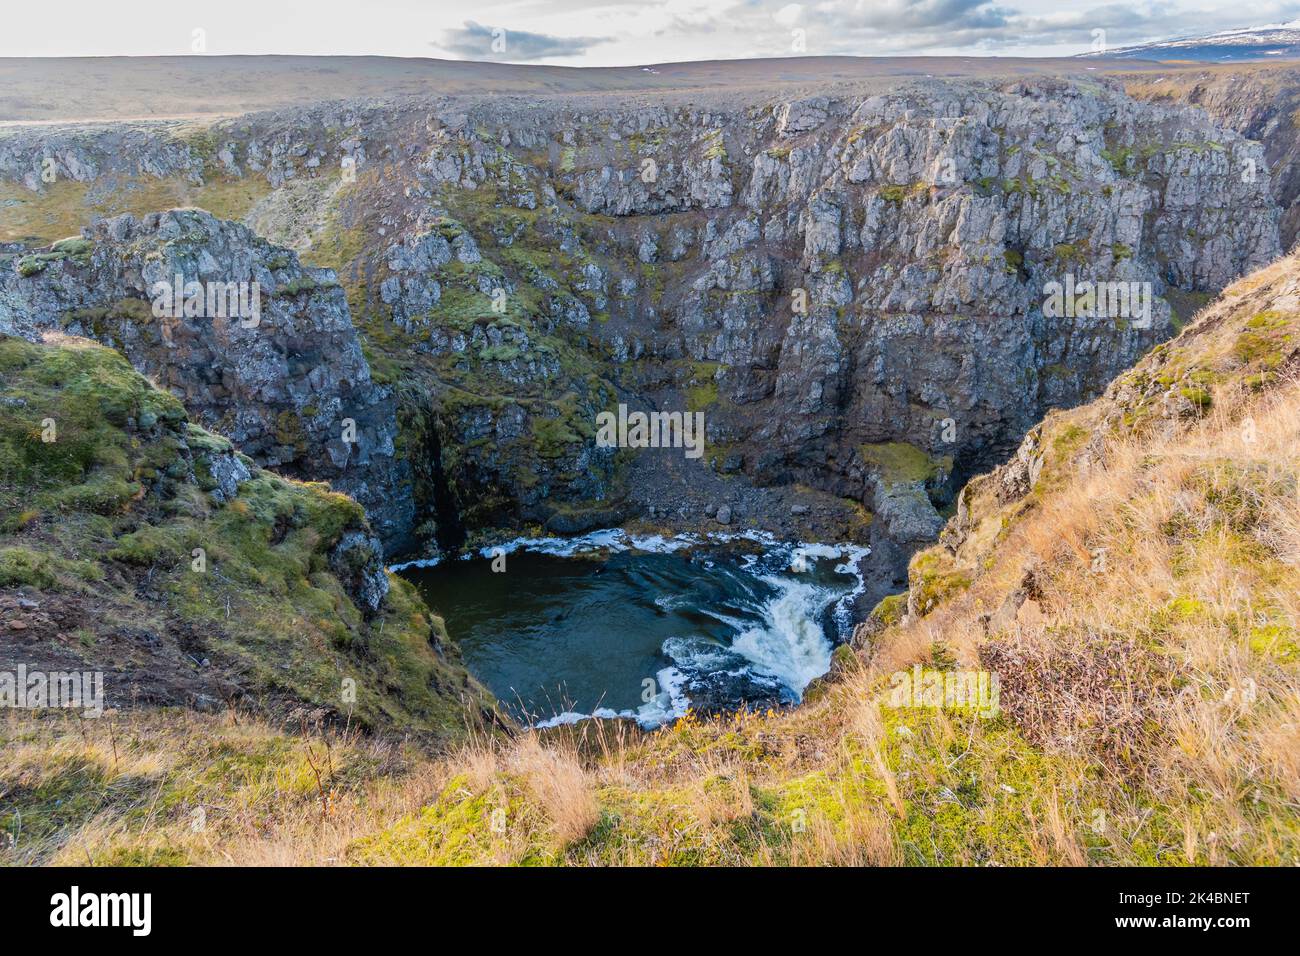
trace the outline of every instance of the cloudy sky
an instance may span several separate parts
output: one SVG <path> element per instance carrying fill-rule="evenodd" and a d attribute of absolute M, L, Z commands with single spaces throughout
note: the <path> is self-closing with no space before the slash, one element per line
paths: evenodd
<path fill-rule="evenodd" d="M 311 4 L 255 0 L 119 0 L 62 0 L 56 5 L 18 2 L 5 11 L 6 28 L 0 35 L 0 56 L 190 54 L 200 35 L 205 53 L 370 54 L 598 66 L 722 58 L 838 54 L 875 55 L 942 54 L 1005 55 L 1067 55 L 1089 50 L 1095 29 L 1105 30 L 1110 47 L 1300 18 L 1300 0 L 947 0 L 473 0 L 315 0 Z"/>

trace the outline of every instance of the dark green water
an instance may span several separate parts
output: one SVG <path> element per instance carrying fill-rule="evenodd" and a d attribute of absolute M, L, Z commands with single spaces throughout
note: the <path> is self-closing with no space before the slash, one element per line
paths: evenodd
<path fill-rule="evenodd" d="M 653 538 L 637 549 L 629 539 L 594 536 L 569 542 L 543 541 L 531 545 L 556 554 L 519 549 L 505 555 L 503 571 L 493 571 L 493 559 L 482 556 L 401 570 L 443 617 L 470 670 L 519 716 L 532 722 L 590 714 L 635 716 L 646 726 L 654 726 L 692 706 L 703 710 L 797 702 L 807 682 L 828 670 L 836 630 L 835 607 L 859 582 L 840 562 L 855 552 L 814 547 L 802 552 L 774 542 L 702 542 L 691 548 Z"/>

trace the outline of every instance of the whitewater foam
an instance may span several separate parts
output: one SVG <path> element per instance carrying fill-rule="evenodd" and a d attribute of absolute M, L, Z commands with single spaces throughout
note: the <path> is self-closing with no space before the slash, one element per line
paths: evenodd
<path fill-rule="evenodd" d="M 816 620 L 828 597 L 825 589 L 793 579 L 766 575 L 761 578 L 778 592 L 762 607 L 763 625 L 748 627 L 732 641 L 731 649 L 749 661 L 757 671 L 775 676 L 801 696 L 808 683 L 830 670 L 832 646 Z"/>
<path fill-rule="evenodd" d="M 593 718 L 634 720 L 647 730 L 682 717 L 692 705 L 684 690 L 690 671 L 708 671 L 711 657 L 719 667 L 740 657 L 753 673 L 777 679 L 800 698 L 810 682 L 829 671 L 834 643 L 824 632 L 819 620 L 837 591 L 799 578 L 799 570 L 810 560 L 836 560 L 835 573 L 854 577 L 855 585 L 837 598 L 830 611 L 840 638 L 852 627 L 852 604 L 867 586 L 859 564 L 870 552 L 868 546 L 811 542 L 780 542 L 771 532 L 752 530 L 727 532 L 633 535 L 618 527 L 571 537 L 520 537 L 504 543 L 479 549 L 477 556 L 485 558 L 525 551 L 563 558 L 595 552 L 668 554 L 705 544 L 726 544 L 744 540 L 764 546 L 764 556 L 740 555 L 740 568 L 768 585 L 775 593 L 754 609 L 760 620 L 756 623 L 703 606 L 697 610 L 729 626 L 735 633 L 729 648 L 693 638 L 671 638 L 664 643 L 663 654 L 675 663 L 657 672 L 658 694 L 634 711 L 596 708 L 589 714 L 569 710 L 534 723 L 537 728 L 553 727 Z M 394 564 L 389 570 L 436 566 L 444 559 L 435 557 Z M 679 605 L 675 595 L 661 595 L 654 603 L 666 610 Z M 760 568 L 779 568 L 783 573 L 763 573 Z M 470 552 L 461 559 L 476 557 Z"/>

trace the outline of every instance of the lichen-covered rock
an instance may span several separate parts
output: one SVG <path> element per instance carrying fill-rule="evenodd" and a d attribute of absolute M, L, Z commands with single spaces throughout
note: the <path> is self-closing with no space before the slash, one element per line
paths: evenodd
<path fill-rule="evenodd" d="M 215 502 L 220 503 L 232 500 L 237 496 L 240 485 L 251 478 L 252 471 L 244 459 L 228 441 L 204 434 L 202 440 L 197 443 L 192 437 L 188 445 L 194 453 L 195 469 L 201 482 Z"/>
<path fill-rule="evenodd" d="M 382 605 L 390 586 L 383 559 L 384 553 L 382 544 L 377 537 L 362 530 L 354 530 L 344 533 L 330 555 L 330 566 L 356 605 L 368 614 L 375 614 Z"/>
<path fill-rule="evenodd" d="M 1179 71 L 1172 75 L 1128 76 L 1125 81 L 1126 90 L 1136 98 L 1163 104 L 1174 98 L 1197 105 L 1222 126 L 1262 145 L 1272 193 L 1281 207 L 1280 234 L 1282 249 L 1291 249 L 1300 233 L 1300 120 L 1300 71 L 1284 68 L 1261 70 L 1253 64 L 1223 70 L 1213 69 Z M 1251 179 L 1263 171 L 1252 156 L 1240 157 L 1239 175 Z"/>
<path fill-rule="evenodd" d="M 880 487 L 872 499 L 877 518 L 885 523 L 893 540 L 905 546 L 914 546 L 927 542 L 933 541 L 944 525 L 944 521 L 935 509 L 920 482 Z"/>

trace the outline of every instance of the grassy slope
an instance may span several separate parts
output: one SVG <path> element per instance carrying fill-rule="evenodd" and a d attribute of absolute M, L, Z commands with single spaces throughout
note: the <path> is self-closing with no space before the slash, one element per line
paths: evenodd
<path fill-rule="evenodd" d="M 6 662 L 50 669 L 73 666 L 105 670 L 110 704 L 120 704 L 134 694 L 163 703 L 218 698 L 278 714 L 296 711 L 321 719 L 416 733 L 433 740 L 464 733 L 465 704 L 481 707 L 488 699 L 460 665 L 441 625 L 406 582 L 391 576 L 388 600 L 372 618 L 361 613 L 330 564 L 331 549 L 345 532 L 367 528 L 361 506 L 321 485 L 292 482 L 256 468 L 231 501 L 214 494 L 210 462 L 232 453 L 228 442 L 188 422 L 180 404 L 132 370 L 118 353 L 77 339 L 41 346 L 0 336 L 0 594 L 0 626 L 15 642 L 0 650 Z M 39 813 L 41 793 L 0 772 L 0 796 L 18 786 L 17 803 L 6 800 L 0 830 L 15 810 Z M 345 678 L 355 681 L 355 702 L 343 693 Z M 194 549 L 202 549 L 205 563 L 196 569 Z"/>
<path fill-rule="evenodd" d="M 479 742 L 439 761 L 329 737 L 336 768 L 321 783 L 302 773 L 306 752 L 324 753 L 325 740 L 194 715 L 205 743 L 156 733 L 143 716 L 121 718 L 132 741 L 110 754 L 110 723 L 83 738 L 69 720 L 12 720 L 0 733 L 26 743 L 4 751 L 0 782 L 60 780 L 56 767 L 79 766 L 108 785 L 82 789 L 103 820 L 60 829 L 60 859 L 129 859 L 164 846 L 183 860 L 380 863 L 740 863 L 1079 864 L 1294 863 L 1300 855 L 1300 658 L 1296 627 L 1300 606 L 1300 434 L 1300 299 L 1289 286 L 1298 261 L 1290 257 L 1234 285 L 1176 340 L 1160 348 L 1091 405 L 1051 415 L 1027 440 L 1023 459 L 1033 487 L 1016 486 L 1014 463 L 972 483 L 941 544 L 914 559 L 910 619 L 895 599 L 864 652 L 838 654 L 836 670 L 794 711 L 702 721 L 689 717 L 653 735 L 593 723 L 502 744 Z M 942 670 L 988 669 L 1001 678 L 1000 714 L 987 719 L 965 708 L 894 707 L 890 676 L 917 663 Z M 145 808 L 150 787 L 170 794 L 194 779 L 210 781 L 211 747 L 249 766 L 206 797 L 189 793 L 163 811 Z M 191 803 L 206 799 L 222 805 L 199 834 L 190 828 Z"/>
<path fill-rule="evenodd" d="M 264 178 L 249 176 L 241 179 L 213 176 L 204 186 L 195 186 L 179 178 L 161 178 L 144 177 L 118 181 L 116 188 L 94 195 L 87 184 L 67 180 L 48 185 L 43 193 L 33 193 L 17 182 L 0 182 L 0 206 L 5 212 L 0 229 L 0 241 L 52 242 L 76 234 L 94 218 L 106 218 L 128 213 L 138 217 L 161 210 L 194 206 L 226 219 L 240 221 L 271 188 Z"/>

